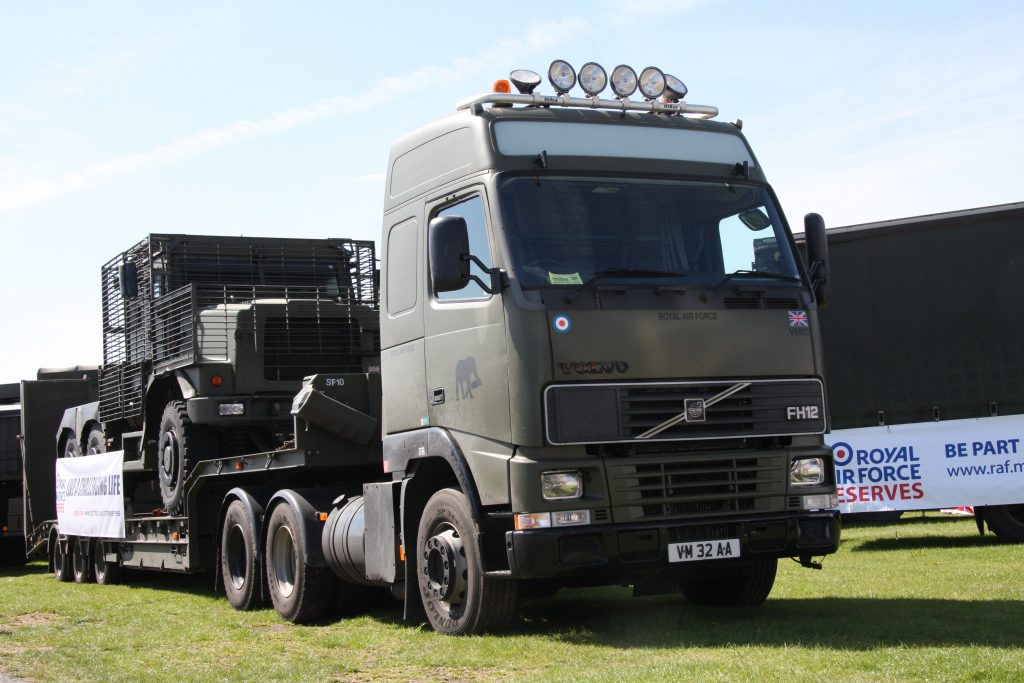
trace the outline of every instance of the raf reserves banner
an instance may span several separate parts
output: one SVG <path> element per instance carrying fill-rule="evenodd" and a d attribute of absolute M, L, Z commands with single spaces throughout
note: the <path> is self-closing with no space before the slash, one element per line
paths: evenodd
<path fill-rule="evenodd" d="M 835 431 L 825 437 L 833 450 L 840 512 L 846 513 L 946 508 L 960 506 L 998 505 L 1024 503 L 1024 415 L 1007 416 L 872 427 Z"/>
<path fill-rule="evenodd" d="M 56 459 L 56 505 L 59 528 L 63 534 L 78 536 L 110 538 L 125 538 L 125 528 L 123 489 L 123 451 L 109 453 Z"/>

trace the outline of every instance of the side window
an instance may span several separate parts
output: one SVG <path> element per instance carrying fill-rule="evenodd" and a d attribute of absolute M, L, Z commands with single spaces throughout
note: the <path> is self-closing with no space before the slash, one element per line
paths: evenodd
<path fill-rule="evenodd" d="M 386 296 L 388 313 L 394 315 L 413 308 L 416 304 L 417 286 L 416 277 L 417 223 L 415 219 L 410 219 L 392 227 L 388 234 Z"/>
<path fill-rule="evenodd" d="M 438 216 L 452 215 L 464 218 L 467 224 L 470 249 L 472 254 L 479 258 L 487 267 L 491 267 L 492 263 L 485 218 L 483 202 L 481 196 L 475 196 L 468 199 L 446 207 L 437 212 Z M 485 299 L 489 296 L 476 282 L 470 281 L 466 287 L 457 291 L 443 292 L 436 294 L 439 300 Z M 471 262 L 471 272 L 486 283 L 489 276 L 481 270 L 477 264 Z"/>

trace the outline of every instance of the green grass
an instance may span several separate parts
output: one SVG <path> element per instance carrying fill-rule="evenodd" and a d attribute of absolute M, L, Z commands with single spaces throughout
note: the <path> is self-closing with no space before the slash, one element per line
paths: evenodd
<path fill-rule="evenodd" d="M 840 553 L 826 558 L 824 571 L 810 571 L 783 560 L 772 596 L 761 608 L 734 610 L 693 607 L 678 596 L 632 598 L 628 588 L 564 590 L 551 599 L 523 604 L 520 620 L 505 634 L 470 638 L 441 637 L 422 627 L 403 624 L 398 607 L 322 625 L 296 626 L 281 622 L 272 609 L 236 613 L 212 588 L 212 578 L 132 574 L 130 586 L 57 584 L 40 565 L 0 574 L 0 672 L 40 681 L 349 680 L 765 680 L 864 681 L 911 680 L 1024 680 L 1024 546 L 1005 545 L 977 534 L 973 521 L 928 515 L 889 525 L 846 528 Z"/>

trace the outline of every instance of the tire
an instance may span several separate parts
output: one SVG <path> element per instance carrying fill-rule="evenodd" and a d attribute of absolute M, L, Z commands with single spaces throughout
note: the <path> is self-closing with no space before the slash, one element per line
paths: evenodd
<path fill-rule="evenodd" d="M 59 582 L 69 582 L 72 580 L 71 567 L 71 557 L 66 551 L 67 545 L 71 543 L 73 539 L 69 539 L 63 543 L 60 541 L 59 534 L 54 534 L 53 564 L 54 578 Z"/>
<path fill-rule="evenodd" d="M 424 609 L 431 627 L 437 632 L 450 635 L 467 635 L 498 629 L 513 617 L 516 609 L 517 585 L 514 581 L 487 578 L 483 571 L 476 531 L 469 504 L 464 494 L 454 489 L 443 489 L 432 496 L 426 504 L 418 528 L 415 557 L 417 581 Z"/>
<path fill-rule="evenodd" d="M 67 458 L 82 456 L 81 446 L 77 439 L 76 435 L 71 430 L 65 430 L 63 445 L 59 451 L 60 457 Z"/>
<path fill-rule="evenodd" d="M 89 543 L 78 538 L 68 541 L 72 547 L 71 558 L 71 563 L 73 579 L 75 583 L 88 583 L 92 581 L 93 577 L 93 569 L 91 559 L 88 551 Z"/>
<path fill-rule="evenodd" d="M 758 606 L 766 600 L 773 586 L 777 570 L 777 558 L 771 558 L 753 561 L 741 567 L 737 571 L 721 576 L 710 578 L 680 580 L 681 591 L 690 603 L 698 605 L 737 607 Z"/>
<path fill-rule="evenodd" d="M 991 531 L 1003 541 L 1012 542 L 1024 542 L 1024 503 L 1014 505 L 988 506 L 984 508 L 984 517 Z"/>
<path fill-rule="evenodd" d="M 93 424 L 90 429 L 85 439 L 85 455 L 90 455 L 104 453 L 106 452 L 106 442 L 102 428 L 97 424 Z"/>
<path fill-rule="evenodd" d="M 237 610 L 250 610 L 258 605 L 260 592 L 258 585 L 260 574 L 259 554 L 257 544 L 256 524 L 241 501 L 235 500 L 228 507 L 223 522 L 220 546 L 222 583 L 229 603 Z"/>
<path fill-rule="evenodd" d="M 102 541 L 96 539 L 92 546 L 92 558 L 93 576 L 96 583 L 102 585 L 109 585 L 120 583 L 123 578 L 123 569 L 119 563 L 106 561 L 104 557 L 104 550 Z"/>
<path fill-rule="evenodd" d="M 183 513 L 185 494 L 184 485 L 194 463 L 202 458 L 204 448 L 208 457 L 214 457 L 215 453 L 209 452 L 212 441 L 210 432 L 205 427 L 193 425 L 187 414 L 186 403 L 182 401 L 173 401 L 167 404 L 161 419 L 158 441 L 158 471 L 160 490 L 165 512 L 171 516 Z"/>
<path fill-rule="evenodd" d="M 303 538 L 299 516 L 289 503 L 281 503 L 274 508 L 270 515 L 265 543 L 265 557 L 268 591 L 276 611 L 282 618 L 293 623 L 304 623 L 323 617 L 332 607 L 338 580 L 327 567 L 309 565 L 307 549 L 302 546 Z M 319 543 L 320 537 L 316 536 L 314 541 Z"/>

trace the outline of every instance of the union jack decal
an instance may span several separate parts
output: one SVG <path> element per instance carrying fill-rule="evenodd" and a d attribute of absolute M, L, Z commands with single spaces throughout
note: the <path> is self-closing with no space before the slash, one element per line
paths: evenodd
<path fill-rule="evenodd" d="M 789 311 L 788 314 L 789 326 L 792 328 L 805 328 L 809 327 L 807 313 L 801 310 L 796 311 Z"/>

